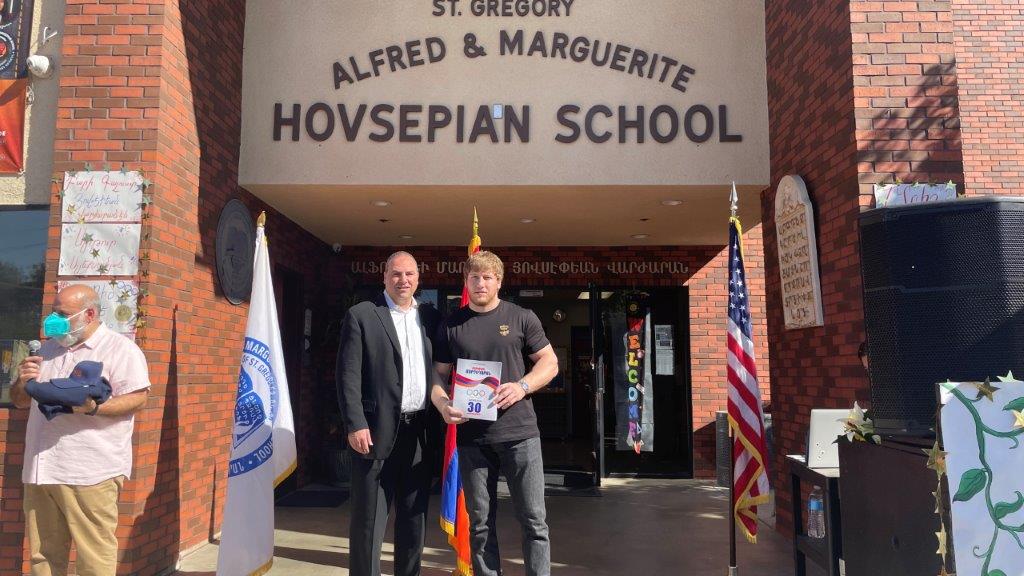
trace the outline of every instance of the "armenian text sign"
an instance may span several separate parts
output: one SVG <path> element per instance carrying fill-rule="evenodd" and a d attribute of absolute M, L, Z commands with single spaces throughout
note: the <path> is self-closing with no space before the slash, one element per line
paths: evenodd
<path fill-rule="evenodd" d="M 132 276 L 138 273 L 138 252 L 141 233 L 141 224 L 102 224 L 96 223 L 74 224 L 63 223 L 62 228 L 58 275 L 63 276 Z"/>
<path fill-rule="evenodd" d="M 99 222 L 140 222 L 142 214 L 144 181 L 140 172 L 100 171 L 84 171 L 82 172 L 65 172 L 63 187 L 62 222 L 70 223 Z"/>
<path fill-rule="evenodd" d="M 895 184 L 875 185 L 874 192 L 877 208 L 885 207 L 932 202 L 955 199 L 957 195 L 955 183 L 950 183 L 937 185 L 916 183 L 910 184 Z"/>

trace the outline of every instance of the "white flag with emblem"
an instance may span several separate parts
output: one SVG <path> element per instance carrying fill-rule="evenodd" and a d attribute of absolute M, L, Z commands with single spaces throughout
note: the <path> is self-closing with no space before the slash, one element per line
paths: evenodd
<path fill-rule="evenodd" d="M 267 246 L 261 215 L 257 231 L 252 288 L 237 390 L 227 490 L 217 570 L 217 576 L 244 576 L 264 574 L 271 568 L 274 546 L 274 488 L 294 470 L 296 465 L 296 450 L 293 418 L 285 369 Z"/>

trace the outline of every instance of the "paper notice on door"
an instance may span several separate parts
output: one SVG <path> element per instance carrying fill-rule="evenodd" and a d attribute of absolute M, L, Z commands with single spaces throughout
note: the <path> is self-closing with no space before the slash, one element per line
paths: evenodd
<path fill-rule="evenodd" d="M 493 421 L 497 419 L 497 409 L 494 403 L 495 392 L 501 381 L 502 363 L 464 359 L 457 359 L 453 404 L 454 409 L 461 411 L 466 418 Z"/>
<path fill-rule="evenodd" d="M 656 375 L 674 375 L 674 347 L 672 329 L 672 325 L 655 325 L 655 371 Z"/>

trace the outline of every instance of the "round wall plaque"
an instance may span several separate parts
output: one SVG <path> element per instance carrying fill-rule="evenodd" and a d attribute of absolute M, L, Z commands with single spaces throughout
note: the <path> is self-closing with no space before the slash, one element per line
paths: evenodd
<path fill-rule="evenodd" d="M 251 292 L 256 231 L 250 212 L 243 202 L 237 199 L 232 199 L 225 204 L 219 219 L 215 241 L 216 264 L 218 276 L 222 291 L 229 302 L 236 305 L 240 304 L 249 298 Z"/>

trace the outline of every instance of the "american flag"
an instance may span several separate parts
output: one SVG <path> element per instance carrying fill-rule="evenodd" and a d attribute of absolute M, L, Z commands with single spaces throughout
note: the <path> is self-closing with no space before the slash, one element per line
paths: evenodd
<path fill-rule="evenodd" d="M 769 486 L 766 468 L 767 456 L 763 415 L 756 368 L 751 326 L 749 298 L 744 267 L 741 242 L 742 232 L 738 218 L 730 218 L 728 338 L 727 355 L 728 371 L 728 417 L 733 436 L 733 512 L 739 525 L 749 541 L 756 542 L 757 528 L 757 506 L 768 502 Z"/>

